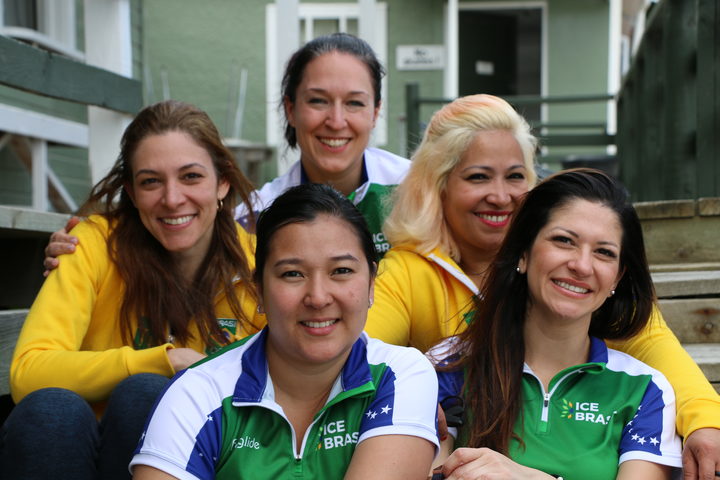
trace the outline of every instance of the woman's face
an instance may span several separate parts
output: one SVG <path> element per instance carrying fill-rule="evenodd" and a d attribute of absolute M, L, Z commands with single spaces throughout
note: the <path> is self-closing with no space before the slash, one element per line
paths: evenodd
<path fill-rule="evenodd" d="M 444 218 L 463 258 L 477 256 L 478 251 L 492 255 L 496 253 L 507 231 L 512 216 L 522 197 L 529 189 L 522 151 L 517 141 L 511 132 L 503 130 L 480 131 L 461 157 L 460 161 L 449 174 L 445 190 L 442 195 Z"/>
<path fill-rule="evenodd" d="M 295 103 L 285 102 L 287 120 L 295 129 L 304 169 L 311 180 L 319 184 L 344 175 L 360 175 L 363 153 L 368 144 L 379 110 L 374 104 L 375 94 L 369 70 L 365 64 L 352 55 L 338 52 L 329 52 L 314 59 L 307 64 L 297 89 Z"/>
<path fill-rule="evenodd" d="M 528 254 L 520 260 L 520 270 L 526 272 L 529 290 L 529 319 L 545 318 L 551 320 L 573 321 L 580 320 L 590 322 L 592 312 L 598 309 L 614 290 L 622 275 L 620 268 L 622 229 L 617 214 L 602 204 L 577 199 L 552 211 L 547 224 L 540 230 Z"/>
<path fill-rule="evenodd" d="M 226 196 L 230 186 L 224 181 L 218 181 L 210 154 L 187 133 L 175 131 L 149 136 L 140 142 L 131 160 L 132 170 L 132 182 L 126 189 L 139 213 L 140 219 L 147 230 L 170 252 L 179 255 L 181 259 L 203 259 L 209 247 L 218 206 L 218 200 Z"/>
<path fill-rule="evenodd" d="M 346 221 L 323 213 L 311 222 L 293 223 L 282 227 L 272 236 L 259 290 L 269 327 L 268 354 L 290 361 L 295 365 L 314 365 L 345 361 L 349 351 L 364 327 L 370 302 L 373 296 L 374 279 L 370 272 L 366 257 L 355 231 Z"/>

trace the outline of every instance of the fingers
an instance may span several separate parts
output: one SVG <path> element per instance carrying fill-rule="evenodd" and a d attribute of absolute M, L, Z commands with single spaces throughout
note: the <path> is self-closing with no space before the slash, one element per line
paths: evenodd
<path fill-rule="evenodd" d="M 171 364 L 175 372 L 182 370 L 199 361 L 207 356 L 189 348 L 175 348 L 167 350 L 167 354 Z"/>
<path fill-rule="evenodd" d="M 691 450 L 685 447 L 682 454 L 683 476 L 683 480 L 698 480 L 697 462 Z"/>
<path fill-rule="evenodd" d="M 690 480 L 715 480 L 720 477 L 717 473 L 720 469 L 720 430 L 713 428 L 701 428 L 691 433 L 686 439 L 682 457 L 683 461 L 683 479 Z"/>
<path fill-rule="evenodd" d="M 45 250 L 46 257 L 56 257 L 60 255 L 74 252 L 78 242 L 78 238 L 68 235 L 58 235 L 54 234 Z"/>
<path fill-rule="evenodd" d="M 490 450 L 485 448 L 458 448 L 447 458 L 443 464 L 442 472 L 447 479 L 457 469 L 468 463 L 482 458 L 485 452 Z"/>
<path fill-rule="evenodd" d="M 56 258 L 48 257 L 43 260 L 43 265 L 45 269 L 42 276 L 46 277 L 48 276 L 51 270 L 55 269 L 59 265 L 59 261 Z"/>
<path fill-rule="evenodd" d="M 77 237 L 68 234 L 67 232 L 80 222 L 80 218 L 74 216 L 70 218 L 64 228 L 57 231 L 51 235 L 49 243 L 45 249 L 45 258 L 43 262 L 44 270 L 43 274 L 46 278 L 50 271 L 58 267 L 59 263 L 56 257 L 63 254 L 74 253 L 76 246 L 79 242 Z"/>

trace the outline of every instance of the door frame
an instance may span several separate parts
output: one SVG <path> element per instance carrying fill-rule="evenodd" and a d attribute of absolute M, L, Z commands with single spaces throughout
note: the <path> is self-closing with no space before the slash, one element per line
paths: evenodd
<path fill-rule="evenodd" d="M 530 0 L 528 1 L 513 1 L 503 2 L 499 1 L 491 2 L 467 2 L 459 3 L 457 12 L 458 18 L 461 11 L 481 11 L 504 10 L 541 9 L 541 54 L 540 95 L 547 96 L 548 92 L 548 15 L 548 9 L 547 0 Z M 459 40 L 454 42 L 448 42 L 448 54 L 451 58 L 455 58 L 455 65 L 458 65 L 459 49 Z M 459 90 L 459 65 L 458 70 L 452 78 L 446 78 L 446 81 L 454 82 L 454 85 L 448 85 L 445 91 L 454 91 L 456 97 Z M 547 105 L 542 105 L 540 110 L 541 122 L 547 122 Z M 455 32 L 458 36 L 460 32 Z"/>

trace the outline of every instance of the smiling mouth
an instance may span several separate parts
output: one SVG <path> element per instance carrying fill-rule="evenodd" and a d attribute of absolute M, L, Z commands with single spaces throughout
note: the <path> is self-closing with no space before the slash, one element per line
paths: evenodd
<path fill-rule="evenodd" d="M 164 223 L 170 225 L 181 225 L 190 222 L 194 216 L 195 215 L 188 215 L 184 216 L 175 218 L 161 218 L 160 220 Z"/>
<path fill-rule="evenodd" d="M 480 213 L 477 214 L 477 216 L 484 220 L 494 223 L 502 223 L 508 220 L 509 216 L 509 214 L 496 215 L 491 215 Z"/>
<path fill-rule="evenodd" d="M 325 145 L 333 148 L 337 148 L 346 145 L 351 140 L 348 138 L 322 138 L 318 137 L 319 141 Z"/>
<path fill-rule="evenodd" d="M 311 328 L 322 328 L 330 326 L 334 324 L 340 320 L 336 319 L 332 319 L 334 320 L 322 321 L 301 321 L 300 323 L 305 326 Z"/>
<path fill-rule="evenodd" d="M 572 285 L 568 283 L 560 281 L 557 281 L 553 280 L 554 283 L 560 287 L 575 293 L 579 293 L 582 294 L 587 293 L 591 290 L 588 289 Z"/>

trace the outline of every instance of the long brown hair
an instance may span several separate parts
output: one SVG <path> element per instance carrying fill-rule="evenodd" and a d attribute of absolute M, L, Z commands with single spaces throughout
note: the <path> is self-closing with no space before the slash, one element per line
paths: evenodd
<path fill-rule="evenodd" d="M 622 228 L 620 268 L 624 273 L 612 296 L 592 315 L 588 334 L 605 339 L 624 339 L 635 335 L 647 324 L 654 302 L 654 290 L 648 267 L 640 222 L 621 185 L 600 171 L 589 169 L 577 169 L 558 173 L 546 179 L 528 193 L 516 213 L 502 245 L 490 268 L 476 305 L 476 310 L 472 321 L 457 343 L 459 360 L 446 369 L 465 368 L 465 382 L 463 394 L 468 419 L 464 437 L 469 447 L 487 447 L 507 455 L 511 439 L 522 440 L 513 431 L 522 409 L 521 389 L 525 351 L 523 331 L 529 292 L 526 276 L 515 271 L 522 254 L 530 251 L 539 231 L 546 225 L 553 211 L 577 199 L 598 203 L 614 211 Z"/>
<path fill-rule="evenodd" d="M 219 133 L 207 114 L 193 105 L 172 100 L 154 104 L 143 109 L 128 126 L 122 137 L 120 154 L 112 169 L 92 190 L 89 198 L 80 209 L 80 214 L 98 213 L 106 217 L 110 225 L 108 252 L 125 284 L 125 289 L 120 314 L 123 339 L 131 344 L 133 318 L 146 317 L 153 344 L 163 344 L 170 331 L 181 345 L 191 338 L 190 325 L 195 322 L 202 338 L 208 344 L 226 342 L 218 325 L 214 305 L 216 296 L 221 292 L 225 295 L 233 313 L 240 322 L 255 327 L 243 313 L 233 285 L 238 279 L 245 283 L 250 294 L 254 296 L 251 268 L 239 242 L 233 215 L 237 197 L 251 210 L 249 196 L 254 187 L 236 166 L 233 155 L 222 143 Z M 132 184 L 132 161 L 139 144 L 147 137 L 173 131 L 182 132 L 189 135 L 210 154 L 218 179 L 227 182 L 230 186 L 215 219 L 210 247 L 193 279 L 188 282 L 180 273 L 178 266 L 170 254 L 144 226 L 136 209 L 123 186 Z"/>

